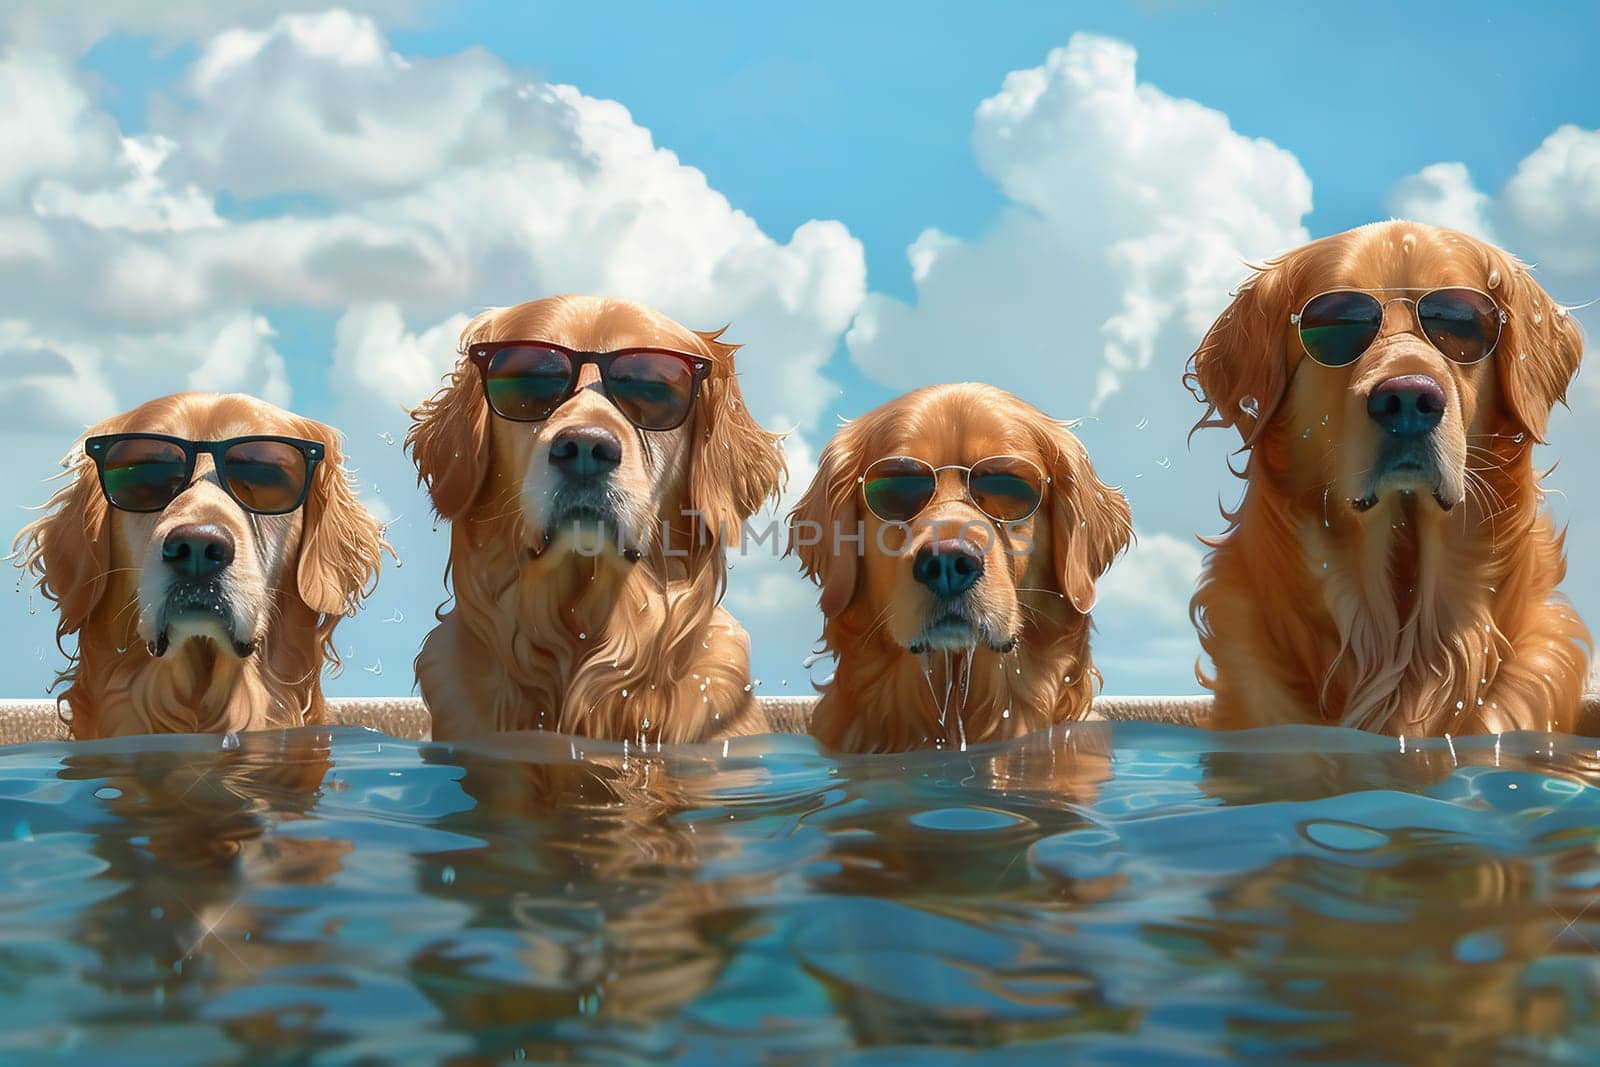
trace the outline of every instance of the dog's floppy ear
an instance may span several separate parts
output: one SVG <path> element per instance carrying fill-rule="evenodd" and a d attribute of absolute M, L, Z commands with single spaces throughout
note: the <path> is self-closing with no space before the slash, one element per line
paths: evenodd
<path fill-rule="evenodd" d="M 819 605 L 826 618 L 834 618 L 847 609 L 855 597 L 859 564 L 857 555 L 862 542 L 856 537 L 860 523 L 857 487 L 861 464 L 859 439 L 862 435 L 860 422 L 845 424 L 826 445 L 819 460 L 817 472 L 788 518 L 789 530 L 787 553 L 798 557 L 803 574 L 821 587 Z"/>
<path fill-rule="evenodd" d="M 490 459 L 489 411 L 478 370 L 465 356 L 472 343 L 486 339 L 492 328 L 494 312 L 487 312 L 470 321 L 463 330 L 460 342 L 460 357 L 438 392 L 411 412 L 412 423 L 403 442 L 418 469 L 418 483 L 426 486 L 437 514 L 450 521 L 460 517 L 470 509 L 487 479 Z"/>
<path fill-rule="evenodd" d="M 1209 407 L 1195 427 L 1220 426 L 1237 429 L 1247 449 L 1258 442 L 1284 395 L 1290 366 L 1285 347 L 1288 340 L 1291 288 L 1288 271 L 1282 262 L 1272 262 L 1261 268 L 1238 288 L 1236 297 L 1208 329 L 1197 350 L 1191 355 L 1183 381 L 1195 398 Z"/>
<path fill-rule="evenodd" d="M 780 436 L 765 431 L 751 416 L 743 400 L 733 368 L 732 357 L 738 346 L 718 341 L 719 331 L 699 334 L 712 353 L 717 364 L 701 387 L 689 482 L 691 505 L 699 512 L 712 538 L 728 545 L 738 545 L 743 522 L 781 491 L 787 472 Z"/>
<path fill-rule="evenodd" d="M 1566 403 L 1566 392 L 1580 365 L 1583 343 L 1577 323 L 1529 275 L 1524 267 L 1508 257 L 1491 256 L 1491 260 L 1500 260 L 1497 271 L 1503 282 L 1490 290 L 1508 314 L 1493 356 L 1500 389 L 1511 416 L 1533 440 L 1543 444 L 1549 415 L 1557 403 Z"/>
<path fill-rule="evenodd" d="M 304 604 L 333 621 L 354 611 L 365 599 L 377 577 L 382 553 L 387 547 L 381 526 L 358 500 L 345 467 L 338 435 L 330 428 L 313 420 L 302 420 L 301 433 L 324 446 L 324 457 L 317 467 L 305 506 L 297 572 L 297 589 Z"/>
<path fill-rule="evenodd" d="M 107 589 L 110 551 L 109 507 L 101 490 L 94 463 L 83 452 L 81 439 L 62 462 L 68 481 L 46 502 L 44 515 L 20 530 L 14 545 L 19 567 L 36 575 L 41 593 L 57 605 L 57 644 L 84 627 Z M 105 432 L 97 427 L 91 434 Z"/>
<path fill-rule="evenodd" d="M 1104 483 L 1097 474 L 1084 447 L 1064 424 L 1053 423 L 1044 431 L 1047 438 L 1043 451 L 1051 481 L 1047 491 L 1050 504 L 1052 563 L 1060 588 L 1076 611 L 1087 615 L 1096 603 L 1096 583 L 1119 554 L 1128 547 L 1133 539 L 1130 506 L 1121 491 Z"/>

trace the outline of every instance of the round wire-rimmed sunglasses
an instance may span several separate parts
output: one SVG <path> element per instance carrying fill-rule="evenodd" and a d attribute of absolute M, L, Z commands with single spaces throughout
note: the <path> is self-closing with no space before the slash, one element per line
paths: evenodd
<path fill-rule="evenodd" d="M 876 459 L 858 479 L 867 508 L 884 522 L 909 523 L 930 504 L 937 491 L 938 474 L 951 469 L 962 472 L 966 496 L 985 516 L 998 523 L 1021 522 L 1031 517 L 1039 508 L 1049 479 L 1031 460 L 1016 455 L 999 455 L 985 458 L 969 466 L 953 464 L 936 467 L 916 457 L 898 455 Z"/>
<path fill-rule="evenodd" d="M 218 441 L 198 441 L 154 433 L 126 433 L 91 437 L 85 440 L 85 452 L 95 463 L 102 492 L 110 505 L 125 512 L 151 513 L 163 510 L 189 487 L 199 454 L 211 455 L 222 489 L 247 512 L 262 515 L 283 515 L 301 508 L 309 494 L 313 472 L 326 453 L 322 444 L 297 438 L 272 435 L 249 435 Z"/>
<path fill-rule="evenodd" d="M 1298 313 L 1290 314 L 1290 323 L 1297 327 L 1303 349 L 1314 362 L 1333 369 L 1351 366 L 1370 348 L 1380 332 L 1387 304 L 1397 301 L 1411 303 L 1418 325 L 1428 342 L 1456 364 L 1471 365 L 1487 359 L 1496 349 L 1507 314 L 1488 293 L 1470 287 L 1412 288 L 1328 289 L 1309 298 Z M 1374 293 L 1419 293 L 1416 297 L 1393 296 L 1381 301 Z"/>
<path fill-rule="evenodd" d="M 633 425 L 646 431 L 674 430 L 688 418 L 701 383 L 709 376 L 714 362 L 709 358 L 664 348 L 636 347 L 601 353 L 579 351 L 546 341 L 508 340 L 469 345 L 468 355 L 481 374 L 487 403 L 493 413 L 513 422 L 538 422 L 549 418 L 575 392 L 583 365 L 595 364 L 605 396 Z"/>

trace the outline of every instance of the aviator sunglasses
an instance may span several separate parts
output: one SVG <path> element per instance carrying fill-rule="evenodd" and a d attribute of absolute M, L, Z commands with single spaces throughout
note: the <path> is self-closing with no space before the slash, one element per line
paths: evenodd
<path fill-rule="evenodd" d="M 1044 487 L 1050 480 L 1032 462 L 1020 456 L 1002 455 L 983 459 L 970 466 L 952 465 L 937 467 L 910 456 L 889 456 L 873 462 L 859 479 L 868 510 L 885 522 L 908 523 L 924 510 L 935 496 L 939 472 L 950 470 L 962 471 L 967 498 L 986 516 L 998 523 L 1020 522 L 1034 515 L 1041 503 Z"/>
<path fill-rule="evenodd" d="M 315 467 L 325 456 L 324 445 L 309 441 L 280 436 L 247 436 L 218 441 L 195 441 L 158 434 L 128 433 L 87 438 L 84 451 L 95 463 L 104 496 L 111 505 L 123 511 L 143 513 L 161 512 L 189 487 L 198 455 L 211 455 L 223 490 L 247 512 L 262 515 L 279 515 L 295 511 L 305 503 Z"/>
<path fill-rule="evenodd" d="M 490 410 L 509 421 L 534 422 L 546 420 L 575 393 L 582 366 L 595 364 L 605 396 L 635 426 L 646 431 L 667 431 L 679 427 L 689 416 L 699 386 L 709 375 L 713 362 L 708 358 L 663 348 L 628 348 L 607 353 L 581 352 L 548 342 L 519 340 L 473 344 L 468 354 L 481 373 Z"/>
<path fill-rule="evenodd" d="M 1450 360 L 1463 365 L 1476 364 L 1492 355 L 1508 316 L 1487 293 L 1464 286 L 1428 290 L 1405 288 L 1363 290 L 1343 289 L 1327 291 L 1311 297 L 1299 313 L 1290 315 L 1290 322 L 1297 327 L 1304 350 L 1313 361 L 1328 368 L 1343 368 L 1354 364 L 1375 340 L 1380 332 L 1387 304 L 1397 300 L 1412 304 L 1419 328 L 1431 344 Z M 1418 297 L 1392 297 L 1382 301 L 1373 293 L 1418 292 Z"/>

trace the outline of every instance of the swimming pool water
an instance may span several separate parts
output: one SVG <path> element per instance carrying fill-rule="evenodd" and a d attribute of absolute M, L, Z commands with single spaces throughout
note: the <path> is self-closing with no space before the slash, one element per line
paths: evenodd
<path fill-rule="evenodd" d="M 20 746 L 0 751 L 0 1061 L 157 1063 L 606 1062 L 938 1063 L 977 1048 L 1011 1063 L 1255 1060 L 1592 1062 L 1600 1030 L 1600 755 L 1593 741 L 1530 735 L 1416 745 L 1339 730 L 1289 727 L 1232 736 L 1147 724 L 1095 724 L 974 751 L 843 758 L 822 755 L 806 737 L 777 737 L 658 753 L 532 733 L 475 747 L 401 742 L 358 729 Z"/>

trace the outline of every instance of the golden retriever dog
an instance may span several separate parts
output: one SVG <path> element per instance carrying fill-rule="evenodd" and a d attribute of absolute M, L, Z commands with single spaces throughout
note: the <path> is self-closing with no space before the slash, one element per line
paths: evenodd
<path fill-rule="evenodd" d="M 94 426 L 65 461 L 67 482 L 16 540 L 22 566 L 36 574 L 43 594 L 57 605 L 57 644 L 76 634 L 78 649 L 59 680 L 71 683 L 62 695 L 76 739 L 147 733 L 240 731 L 320 723 L 325 715 L 320 672 L 340 663 L 331 638 L 338 620 L 356 610 L 376 579 L 384 543 L 381 527 L 357 500 L 344 469 L 338 437 L 329 427 L 244 395 L 183 393 L 157 399 Z"/>
<path fill-rule="evenodd" d="M 1121 493 L 1100 481 L 1083 446 L 1064 425 L 1001 389 L 970 383 L 920 388 L 845 424 L 824 449 L 813 481 L 791 515 L 790 549 L 821 590 L 825 647 L 839 659 L 835 679 L 822 688 L 811 731 L 830 747 L 851 751 L 890 751 L 994 741 L 1085 717 L 1099 680 L 1088 650 L 1095 583 L 1132 538 L 1129 506 Z"/>
<path fill-rule="evenodd" d="M 759 427 L 743 404 L 734 368 L 734 346 L 627 300 L 559 295 L 481 314 L 461 334 L 461 358 L 439 392 L 415 411 L 406 442 L 439 515 L 452 522 L 449 571 L 455 598 L 417 657 L 417 676 L 438 739 L 456 739 L 493 731 L 542 728 L 588 737 L 661 744 L 767 731 L 767 721 L 752 693 L 746 633 L 719 604 L 726 582 L 726 547 L 737 543 L 741 525 L 781 488 L 785 468 L 778 438 Z"/>
<path fill-rule="evenodd" d="M 1562 539 L 1543 510 L 1533 451 L 1578 367 L 1582 346 L 1577 326 L 1511 255 L 1465 234 L 1392 220 L 1318 240 L 1268 263 L 1247 280 L 1192 356 L 1187 383 L 1209 410 L 1199 425 L 1234 427 L 1244 441 L 1246 490 L 1225 534 L 1213 541 L 1192 609 L 1204 648 L 1215 664 L 1216 725 L 1232 728 L 1291 722 L 1329 723 L 1401 735 L 1436 735 L 1528 729 L 1570 731 L 1577 716 L 1591 638 L 1570 604 L 1554 590 L 1566 571 Z"/>

